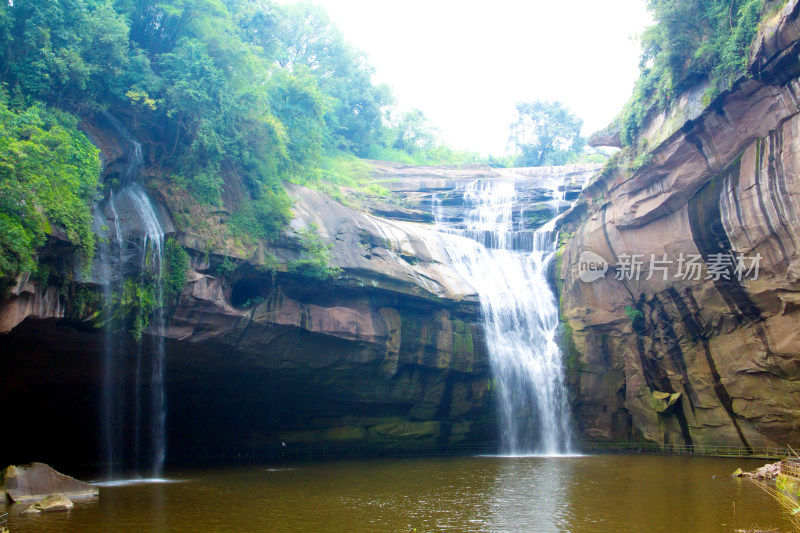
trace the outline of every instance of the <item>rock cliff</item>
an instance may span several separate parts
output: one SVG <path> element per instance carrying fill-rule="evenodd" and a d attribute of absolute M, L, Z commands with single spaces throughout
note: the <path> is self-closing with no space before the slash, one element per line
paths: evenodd
<path fill-rule="evenodd" d="M 800 418 L 799 252 L 800 234 L 800 60 L 800 4 L 792 0 L 760 35 L 748 74 L 705 107 L 701 99 L 706 87 L 699 86 L 681 97 L 678 107 L 651 117 L 639 141 L 639 158 L 622 154 L 587 186 L 578 205 L 565 216 L 562 228 L 570 236 L 562 250 L 559 273 L 565 333 L 577 419 L 584 438 L 603 440 L 644 439 L 657 442 L 746 446 L 798 446 Z M 594 282 L 589 275 L 592 261 L 608 261 L 608 271 Z M 689 260 L 703 267 L 699 272 L 690 271 Z M 748 271 L 757 262 L 759 272 Z"/>
<path fill-rule="evenodd" d="M 190 231 L 174 234 L 190 253 L 190 265 L 184 290 L 170 308 L 167 331 L 168 437 L 173 456 L 199 451 L 253 448 L 279 442 L 354 442 L 379 446 L 430 446 L 491 439 L 493 420 L 487 394 L 488 372 L 475 292 L 444 263 L 435 232 L 421 225 L 383 219 L 354 211 L 311 189 L 288 185 L 296 215 L 293 224 L 296 228 L 315 226 L 323 240 L 332 244 L 332 263 L 343 270 L 334 282 L 320 282 L 286 272 L 285 264 L 299 255 L 297 240 L 285 236 L 274 249 L 279 270 L 273 274 L 254 262 L 237 259 L 231 271 L 220 273 L 222 256 L 206 249 L 204 241 Z M 81 306 L 78 294 L 96 294 L 105 280 L 94 278 L 60 286 L 23 280 L 0 310 L 3 349 L 1 394 L 6 404 L 27 405 L 11 423 L 36 435 L 36 442 L 21 438 L 15 461 L 41 458 L 58 463 L 66 460 L 49 449 L 57 434 L 69 432 L 77 441 L 63 449 L 72 460 L 97 458 L 104 343 L 104 328 L 95 327 L 99 303 Z M 137 344 L 122 330 L 112 337 L 124 354 L 121 365 L 136 365 L 136 350 L 144 350 L 146 358 L 158 332 L 151 328 Z M 64 412 L 44 430 L 28 413 L 62 404 Z M 55 254 L 62 273 L 72 274 L 67 256 Z M 129 399 L 134 395 L 132 382 L 119 383 Z"/>
<path fill-rule="evenodd" d="M 148 392 L 131 381 L 146 368 L 159 336 L 166 341 L 167 440 L 171 459 L 202 452 L 254 448 L 283 443 L 344 443 L 380 447 L 426 447 L 491 440 L 497 437 L 489 372 L 476 292 L 448 265 L 440 235 L 432 227 L 435 207 L 454 227 L 463 222 L 464 184 L 476 179 L 515 178 L 520 182 L 519 227 L 531 231 L 551 217 L 554 198 L 575 198 L 597 165 L 557 169 L 515 169 L 415 167 L 371 161 L 373 179 L 392 191 L 391 200 L 352 196 L 353 209 L 315 190 L 287 183 L 295 214 L 290 230 L 269 246 L 237 243 L 224 228 L 232 212 L 195 205 L 173 192 L 158 173 L 150 172 L 147 191 L 163 228 L 189 252 L 186 286 L 167 306 L 168 322 L 163 332 L 152 325 L 137 343 L 123 329 L 109 333 L 103 322 L 103 296 L 141 267 L 142 230 L 120 197 L 113 209 L 107 199 L 95 206 L 96 225 L 103 239 L 112 240 L 115 225 L 123 236 L 121 253 L 97 259 L 90 276 L 74 266 L 69 242 L 52 238 L 43 254 L 51 275 L 44 279 L 21 279 L 10 298 L 0 304 L 0 397 L 8 405 L 27 406 L 10 413 L 8 423 L 31 437 L 17 440 L 11 461 L 43 460 L 56 464 L 98 460 L 104 382 L 112 379 L 123 407 L 120 416 L 133 420 L 139 395 Z M 83 124 L 102 151 L 106 183 L 129 172 L 130 154 L 105 115 Z M 322 282 L 290 271 L 289 264 L 301 257 L 300 234 L 311 229 L 330 249 L 331 265 L 342 270 L 334 279 Z M 110 348 L 121 357 L 112 376 L 102 369 Z M 43 425 L 30 412 L 45 412 L 59 404 L 61 413 Z M 151 163 L 146 132 L 135 132 L 142 141 L 143 161 Z M 49 444 L 67 433 L 71 442 L 57 450 Z M 125 427 L 121 440 L 132 440 L 134 427 Z"/>

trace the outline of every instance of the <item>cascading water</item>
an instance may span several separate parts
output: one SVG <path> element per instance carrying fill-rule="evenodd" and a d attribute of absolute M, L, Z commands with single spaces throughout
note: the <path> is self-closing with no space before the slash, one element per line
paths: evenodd
<path fill-rule="evenodd" d="M 502 453 L 514 455 L 540 454 L 545 455 L 569 454 L 572 450 L 569 417 L 561 355 L 555 337 L 559 322 L 557 302 L 547 279 L 547 270 L 555 254 L 556 236 L 553 231 L 554 221 L 535 232 L 514 227 L 513 212 L 516 196 L 514 179 L 486 179 L 468 183 L 463 191 L 468 211 L 463 229 L 446 231 L 464 238 L 445 238 L 445 246 L 453 266 L 478 292 L 481 304 L 487 345 L 494 381 L 499 399 Z M 439 225 L 443 224 L 439 200 L 434 197 L 434 215 Z M 554 209 L 554 220 L 558 210 Z"/>
<path fill-rule="evenodd" d="M 99 258 L 99 274 L 103 279 L 106 320 L 103 397 L 103 443 L 108 469 L 106 473 L 110 480 L 119 476 L 119 464 L 129 460 L 135 477 L 160 477 L 163 472 L 166 444 L 165 432 L 166 406 L 164 386 L 165 337 L 166 321 L 162 305 L 157 305 L 149 327 L 156 332 L 151 342 L 146 344 L 151 353 L 149 358 L 144 358 L 145 343 L 138 342 L 132 380 L 126 380 L 125 335 L 115 335 L 117 309 L 124 286 L 123 270 L 126 265 L 126 237 L 139 244 L 139 262 L 134 267 L 134 274 L 152 280 L 156 302 L 163 303 L 164 233 L 153 205 L 139 182 L 144 161 L 141 145 L 115 117 L 106 113 L 106 118 L 128 146 L 125 168 L 120 189 L 115 194 L 111 192 L 103 210 L 108 220 L 113 220 L 113 230 L 96 215 L 96 226 L 105 230 L 106 237 L 101 243 Z M 149 374 L 145 381 L 145 360 L 152 362 Z M 124 384 L 132 381 L 130 397 L 126 397 Z M 145 395 L 149 396 L 149 405 L 145 406 Z"/>

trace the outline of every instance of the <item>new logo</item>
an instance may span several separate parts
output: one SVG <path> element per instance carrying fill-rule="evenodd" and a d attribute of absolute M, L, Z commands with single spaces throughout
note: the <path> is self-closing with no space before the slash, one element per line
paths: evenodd
<path fill-rule="evenodd" d="M 579 261 L 579 277 L 581 281 L 588 283 L 595 281 L 603 277 L 608 270 L 609 267 L 607 262 L 604 258 L 593 252 L 589 251 L 585 251 L 580 254 Z"/>

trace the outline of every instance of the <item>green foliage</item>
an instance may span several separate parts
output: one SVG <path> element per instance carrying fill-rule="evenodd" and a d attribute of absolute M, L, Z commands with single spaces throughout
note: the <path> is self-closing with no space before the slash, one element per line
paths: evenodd
<path fill-rule="evenodd" d="M 632 306 L 626 306 L 624 311 L 626 316 L 630 319 L 632 324 L 635 326 L 640 325 L 644 318 L 644 313 L 636 308 Z"/>
<path fill-rule="evenodd" d="M 721 91 L 729 88 L 734 81 L 746 73 L 751 46 L 758 30 L 758 25 L 764 12 L 764 0 L 648 0 L 648 7 L 656 23 L 647 29 L 642 36 L 643 50 L 640 75 L 631 98 L 618 118 L 622 141 L 625 146 L 632 146 L 651 110 L 660 111 L 672 105 L 677 97 L 690 86 L 704 79 L 709 80 L 709 88 L 705 98 L 706 105 Z"/>
<path fill-rule="evenodd" d="M 338 267 L 333 267 L 329 266 L 330 260 L 330 251 L 333 246 L 325 243 L 320 237 L 317 232 L 318 228 L 315 224 L 311 224 L 309 228 L 297 231 L 299 242 L 302 248 L 301 258 L 297 260 L 293 260 L 289 262 L 288 267 L 289 272 L 308 278 L 324 281 L 335 277 L 341 274 L 341 269 Z"/>
<path fill-rule="evenodd" d="M 189 256 L 185 248 L 178 243 L 173 237 L 167 240 L 165 247 L 165 262 L 166 270 L 164 280 L 163 278 L 165 296 L 169 297 L 175 297 L 181 294 L 185 284 L 189 265 Z"/>
<path fill-rule="evenodd" d="M 6 94 L 0 88 L 0 277 L 7 280 L 16 276 L 23 271 L 35 271 L 37 263 L 37 248 L 44 244 L 46 234 L 52 232 L 51 223 L 60 226 L 68 238 L 78 246 L 87 267 L 94 253 L 95 240 L 89 203 L 96 190 L 100 168 L 98 151 L 77 128 L 77 119 L 65 113 L 38 105 L 16 110 L 8 106 Z"/>
<path fill-rule="evenodd" d="M 231 227 L 235 236 L 242 237 L 246 240 L 262 239 L 268 241 L 276 239 L 286 226 L 291 218 L 291 201 L 282 189 L 265 188 L 261 189 L 259 195 L 253 199 L 247 199 L 242 202 L 231 218 Z"/>
<path fill-rule="evenodd" d="M 149 325 L 154 313 L 179 296 L 185 286 L 190 258 L 188 252 L 173 238 L 168 238 L 164 246 L 163 269 L 159 272 L 154 272 L 149 260 L 147 265 L 147 269 L 136 276 L 125 278 L 122 285 L 122 293 L 114 295 L 115 321 L 126 325 L 130 334 L 138 342 Z M 148 260 L 152 257 L 149 253 Z"/>
<path fill-rule="evenodd" d="M 220 58 L 212 57 L 212 47 L 197 38 L 179 39 L 172 51 L 159 55 L 156 66 L 165 88 L 160 94 L 163 105 L 161 117 L 166 119 L 172 130 L 173 146 L 170 157 L 188 187 L 200 201 L 219 205 L 226 171 L 246 176 L 252 194 L 257 195 L 264 185 L 281 193 L 279 170 L 287 161 L 287 152 L 285 126 L 275 117 L 270 106 L 268 90 L 260 77 L 258 86 L 248 85 L 229 72 L 247 73 L 247 65 L 220 65 Z"/>
<path fill-rule="evenodd" d="M 0 49 L 0 64 L 5 65 L 0 80 L 12 87 L 19 86 L 25 95 L 81 111 L 99 109 L 106 98 L 122 89 L 118 83 L 129 64 L 128 27 L 125 17 L 115 11 L 110 0 L 38 0 L 9 3 L 4 1 L 0 6 L 0 25 L 3 45 Z"/>
<path fill-rule="evenodd" d="M 322 163 L 322 178 L 334 184 L 355 189 L 368 188 L 376 185 L 370 182 L 370 171 L 373 169 L 371 164 L 348 153 L 335 151 L 337 152 L 328 152 L 323 156 Z"/>
<path fill-rule="evenodd" d="M 186 188 L 198 202 L 232 211 L 230 230 L 239 241 L 273 240 L 284 231 L 291 217 L 291 203 L 282 184 L 287 181 L 315 186 L 337 196 L 340 185 L 386 195 L 349 156 L 378 155 L 419 164 L 462 164 L 478 160 L 477 155 L 454 151 L 438 142 L 427 118 L 418 110 L 392 117 L 386 110 L 393 100 L 387 87 L 373 83 L 374 72 L 362 53 L 348 44 L 321 9 L 308 5 L 279 5 L 263 0 L 20 0 L 0 3 L 0 83 L 8 87 L 12 96 L 3 93 L 0 111 L 3 133 L 0 143 L 0 273 L 5 278 L 35 267 L 36 249 L 42 245 L 50 223 L 61 225 L 87 258 L 93 254 L 94 240 L 88 203 L 95 191 L 99 163 L 96 151 L 76 128 L 77 120 L 56 108 L 84 115 L 109 109 L 136 135 L 146 130 L 153 172 L 168 178 L 170 193 Z"/>
<path fill-rule="evenodd" d="M 237 266 L 235 261 L 232 261 L 230 257 L 226 256 L 221 264 L 217 266 L 216 270 L 217 274 L 223 277 L 228 277 L 236 270 Z"/>
<path fill-rule="evenodd" d="M 279 6 L 258 0 L 205 0 L 198 2 L 172 0 L 151 4 L 142 21 L 137 22 L 136 2 L 131 2 L 130 12 L 134 22 L 131 36 L 152 61 L 151 81 L 126 94 L 140 114 L 140 118 L 168 131 L 173 143 L 168 159 L 177 172 L 173 184 L 184 184 L 201 203 L 222 204 L 225 185 L 233 174 L 243 177 L 250 196 L 237 199 L 233 208 L 232 231 L 245 241 L 277 238 L 291 217 L 290 204 L 280 181 L 313 185 L 331 177 L 324 154 L 340 148 L 362 154 L 383 134 L 382 107 L 389 99 L 385 88 L 372 85 L 372 71 L 361 54 L 348 46 L 320 9 L 305 5 Z M 152 25 L 163 25 L 164 29 L 158 36 L 152 34 Z"/>
<path fill-rule="evenodd" d="M 156 309 L 162 305 L 158 298 L 154 283 L 144 276 L 140 279 L 129 278 L 124 281 L 122 294 L 119 299 L 120 304 L 118 308 L 126 312 L 130 335 L 138 342 L 149 325 L 152 316 Z"/>
<path fill-rule="evenodd" d="M 478 153 L 455 150 L 440 142 L 437 137 L 438 130 L 421 110 L 414 109 L 411 111 L 398 114 L 387 113 L 386 127 L 383 141 L 372 145 L 365 155 L 371 159 L 391 161 L 412 165 L 461 165 L 483 161 Z"/>
<path fill-rule="evenodd" d="M 597 153 L 585 153 L 574 153 L 569 156 L 565 164 L 582 164 L 603 163 L 607 162 L 610 156 L 603 153 L 595 152 Z"/>
<path fill-rule="evenodd" d="M 495 168 L 507 168 L 515 166 L 516 156 L 511 155 L 499 156 L 490 155 L 486 162 L 490 167 Z"/>
<path fill-rule="evenodd" d="M 291 74 L 281 70 L 276 73 L 269 94 L 275 114 L 286 128 L 286 144 L 293 158 L 286 161 L 284 174 L 287 179 L 302 179 L 303 172 L 312 171 L 313 165 L 317 164 L 323 151 L 328 133 L 325 120 L 330 110 L 332 100 L 320 90 L 316 80 L 306 69 L 297 67 Z"/>
<path fill-rule="evenodd" d="M 327 134 L 324 145 L 329 149 L 338 148 L 363 157 L 372 145 L 381 142 L 384 133 L 383 108 L 392 103 L 391 91 L 387 86 L 373 84 L 374 70 L 367 61 L 363 53 L 349 45 L 322 9 L 309 3 L 296 3 L 278 6 L 255 0 L 229 0 L 228 4 L 237 17 L 241 36 L 250 43 L 259 47 L 262 56 L 276 62 L 285 72 L 304 73 L 314 78 L 320 90 L 329 100 L 329 111 L 325 116 Z"/>
<path fill-rule="evenodd" d="M 583 148 L 585 140 L 579 136 L 583 121 L 571 112 L 560 102 L 551 102 L 539 100 L 532 102 L 521 102 L 516 105 L 517 118 L 511 125 L 511 135 L 509 141 L 514 145 L 517 155 L 515 163 L 519 166 L 541 166 L 565 164 L 571 156 L 579 154 Z"/>
<path fill-rule="evenodd" d="M 74 307 L 74 316 L 78 319 L 84 318 L 89 311 L 93 309 L 99 309 L 102 304 L 102 294 L 98 291 L 87 286 L 80 286 L 72 299 Z"/>
<path fill-rule="evenodd" d="M 643 152 L 638 155 L 631 163 L 629 167 L 632 171 L 638 170 L 648 165 L 652 162 L 653 158 L 652 154 L 649 152 Z"/>
<path fill-rule="evenodd" d="M 392 137 L 391 148 L 405 152 L 412 155 L 432 149 L 436 144 L 436 137 L 437 131 L 422 111 L 418 109 L 414 109 L 401 115 L 392 125 Z"/>

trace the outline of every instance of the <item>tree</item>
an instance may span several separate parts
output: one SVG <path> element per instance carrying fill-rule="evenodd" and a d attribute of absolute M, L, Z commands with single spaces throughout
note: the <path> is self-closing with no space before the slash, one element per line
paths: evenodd
<path fill-rule="evenodd" d="M 414 109 L 400 115 L 399 119 L 391 126 L 393 137 L 392 148 L 404 151 L 413 155 L 434 148 L 436 144 L 436 130 L 422 111 L 418 109 Z"/>
<path fill-rule="evenodd" d="M 309 74 L 315 78 L 320 90 L 329 97 L 330 107 L 324 118 L 330 134 L 326 140 L 327 147 L 339 148 L 363 156 L 384 137 L 383 109 L 392 103 L 391 90 L 385 85 L 375 85 L 372 79 L 374 71 L 362 52 L 349 45 L 321 8 L 305 3 L 276 6 L 260 0 L 226 0 L 237 19 L 241 37 L 259 50 L 261 56 L 275 63 L 281 70 L 302 75 Z"/>
<path fill-rule="evenodd" d="M 586 140 L 579 136 L 583 121 L 571 112 L 559 101 L 551 102 L 538 100 L 533 102 L 521 102 L 516 105 L 517 119 L 510 125 L 511 131 L 509 142 L 514 146 L 517 156 L 516 164 L 521 166 L 563 165 L 571 154 L 580 152 Z"/>
<path fill-rule="evenodd" d="M 128 26 L 125 18 L 115 12 L 109 0 L 40 0 L 35 2 L 0 3 L 0 61 L 4 66 L 0 81 L 12 87 L 19 85 L 27 96 L 37 98 L 82 112 L 99 109 L 109 92 L 118 91 L 117 82 L 128 64 Z"/>

